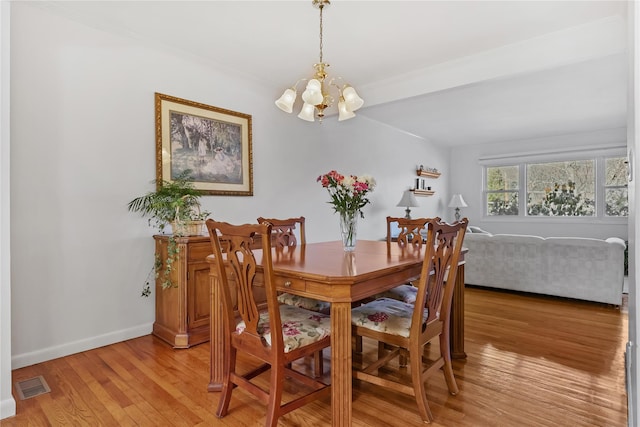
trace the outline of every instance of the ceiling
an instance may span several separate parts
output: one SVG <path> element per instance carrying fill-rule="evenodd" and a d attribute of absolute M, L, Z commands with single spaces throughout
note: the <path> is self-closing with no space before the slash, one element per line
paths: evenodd
<path fill-rule="evenodd" d="M 626 126 L 626 1 L 360 1 L 334 0 L 324 11 L 324 61 L 330 63 L 329 76 L 341 76 L 357 89 L 365 104 L 354 121 L 364 116 L 438 144 L 453 145 L 506 141 Z M 273 88 L 273 100 L 301 77 L 310 77 L 319 54 L 319 15 L 309 0 L 281 1 L 235 1 L 47 1 L 34 4 L 100 29 L 124 35 L 192 57 Z"/>

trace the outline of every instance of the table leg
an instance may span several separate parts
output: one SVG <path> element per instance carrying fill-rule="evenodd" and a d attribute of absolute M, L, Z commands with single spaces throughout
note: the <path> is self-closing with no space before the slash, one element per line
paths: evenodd
<path fill-rule="evenodd" d="M 452 304 L 452 313 L 450 321 L 450 333 L 451 355 L 452 359 L 463 359 L 467 357 L 464 348 L 464 293 L 465 287 L 464 268 L 464 264 L 460 264 L 457 271 Z"/>
<path fill-rule="evenodd" d="M 332 427 L 338 426 L 343 427 L 351 426 L 352 416 L 352 352 L 351 329 L 351 303 L 347 302 L 333 302 L 331 305 L 331 326 L 332 330 L 331 341 L 332 415 Z"/>
<path fill-rule="evenodd" d="M 224 337 L 223 322 L 222 297 L 220 291 L 220 282 L 215 275 L 211 271 L 210 276 L 210 373 L 210 381 L 208 385 L 208 391 L 221 391 L 223 378 L 223 365 Z"/>

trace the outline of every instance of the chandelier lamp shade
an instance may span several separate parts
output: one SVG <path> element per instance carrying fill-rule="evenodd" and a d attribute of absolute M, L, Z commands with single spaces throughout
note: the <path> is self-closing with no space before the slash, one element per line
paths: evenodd
<path fill-rule="evenodd" d="M 453 208 L 455 208 L 455 220 L 458 221 L 460 220 L 460 208 L 466 207 L 468 206 L 464 200 L 461 194 L 453 194 L 453 195 L 448 205 L 448 207 Z"/>
<path fill-rule="evenodd" d="M 308 82 L 301 97 L 303 104 L 297 118 L 314 123 L 316 116 L 321 123 L 325 115 L 325 110 L 333 105 L 335 98 L 331 94 L 332 90 L 337 96 L 338 120 L 342 121 L 355 117 L 355 113 L 364 103 L 353 87 L 343 81 L 342 77 L 328 78 L 327 69 L 330 64 L 323 62 L 323 9 L 330 4 L 330 0 L 312 0 L 312 5 L 320 10 L 320 37 L 319 62 L 313 65 L 315 72 L 311 79 L 304 78 L 300 79 L 291 87 L 285 90 L 281 97 L 275 101 L 276 106 L 286 113 L 292 113 L 297 97 L 297 89 L 299 84 L 304 81 Z"/>
<path fill-rule="evenodd" d="M 413 191 L 407 189 L 403 194 L 401 199 L 396 206 L 401 207 L 406 207 L 405 212 L 405 218 L 411 219 L 410 212 L 410 207 L 418 207 L 419 205 Z"/>

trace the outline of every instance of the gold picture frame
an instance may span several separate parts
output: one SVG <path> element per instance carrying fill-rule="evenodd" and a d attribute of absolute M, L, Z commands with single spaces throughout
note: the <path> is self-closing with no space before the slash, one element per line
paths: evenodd
<path fill-rule="evenodd" d="M 195 188 L 209 195 L 224 195 L 253 196 L 252 125 L 252 119 L 250 115 L 203 104 L 155 92 L 156 146 L 156 181 L 159 189 L 164 181 L 170 182 L 187 169 Z"/>

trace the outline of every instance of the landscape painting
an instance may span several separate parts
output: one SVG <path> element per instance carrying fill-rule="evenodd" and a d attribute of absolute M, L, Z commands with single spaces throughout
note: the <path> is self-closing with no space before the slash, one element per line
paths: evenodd
<path fill-rule="evenodd" d="M 194 183 L 194 187 L 208 194 L 216 195 L 253 195 L 251 124 L 251 116 L 245 114 L 156 93 L 156 147 L 157 181 L 160 186 L 163 181 L 170 181 L 188 171 L 190 180 Z"/>

